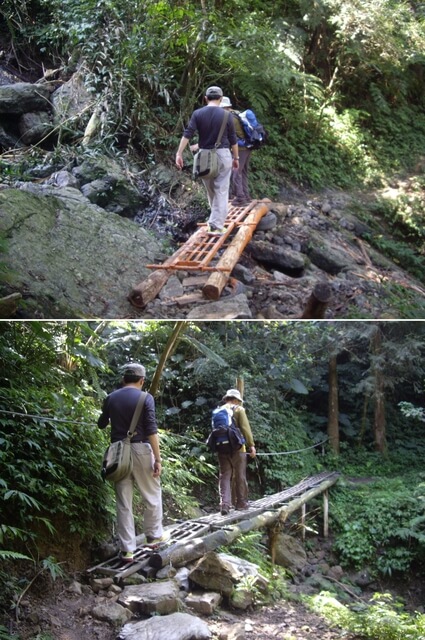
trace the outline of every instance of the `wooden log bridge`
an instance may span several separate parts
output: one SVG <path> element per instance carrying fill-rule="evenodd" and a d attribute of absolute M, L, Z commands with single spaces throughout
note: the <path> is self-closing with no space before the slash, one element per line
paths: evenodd
<path fill-rule="evenodd" d="M 231 544 L 237 537 L 251 531 L 270 527 L 279 522 L 284 522 L 291 513 L 301 510 L 301 522 L 305 521 L 305 506 L 311 499 L 323 494 L 324 535 L 328 536 L 328 489 L 338 482 L 340 474 L 336 472 L 323 472 L 279 493 L 251 502 L 248 508 L 242 511 L 232 511 L 226 516 L 216 513 L 193 520 L 179 523 L 167 528 L 171 536 L 169 546 L 154 552 L 144 546 L 145 536 L 139 536 L 136 541 L 138 546 L 134 555 L 134 563 L 126 564 L 117 556 L 88 570 L 89 574 L 102 574 L 112 576 L 117 581 L 137 572 L 141 572 L 150 577 L 159 569 L 169 564 L 179 567 L 199 558 L 218 547 Z"/>
<path fill-rule="evenodd" d="M 211 273 L 202 290 L 203 296 L 208 299 L 217 300 L 229 280 L 230 274 L 252 236 L 261 218 L 268 212 L 271 201 L 267 199 L 251 201 L 248 205 L 241 207 L 229 205 L 229 211 L 225 222 L 226 232 L 221 236 L 209 236 L 207 232 L 207 223 L 202 224 L 186 243 L 179 248 L 176 252 L 161 264 L 147 266 L 152 272 L 147 278 L 135 286 L 127 297 L 134 307 L 143 308 L 157 296 L 173 272 L 179 270 L 192 272 Z M 217 261 L 217 253 L 224 249 L 221 256 Z"/>

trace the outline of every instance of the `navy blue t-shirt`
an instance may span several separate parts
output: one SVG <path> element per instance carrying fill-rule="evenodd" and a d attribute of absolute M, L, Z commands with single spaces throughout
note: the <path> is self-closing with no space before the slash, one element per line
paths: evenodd
<path fill-rule="evenodd" d="M 141 393 L 139 389 L 131 386 L 126 386 L 113 392 L 107 396 L 103 403 L 102 412 L 98 420 L 98 426 L 103 429 L 111 422 L 111 442 L 124 439 L 127 435 L 136 406 Z M 130 442 L 148 442 L 148 435 L 157 433 L 157 426 L 155 412 L 155 405 L 153 396 L 148 393 L 134 435 Z"/>
<path fill-rule="evenodd" d="M 222 107 L 208 105 L 194 111 L 186 128 L 183 133 L 184 137 L 190 139 L 197 130 L 199 141 L 199 148 L 206 149 L 211 149 L 215 146 L 223 119 L 226 112 Z M 238 143 L 233 121 L 233 117 L 229 114 L 227 125 L 224 130 L 219 148 L 231 148 L 229 147 Z"/>

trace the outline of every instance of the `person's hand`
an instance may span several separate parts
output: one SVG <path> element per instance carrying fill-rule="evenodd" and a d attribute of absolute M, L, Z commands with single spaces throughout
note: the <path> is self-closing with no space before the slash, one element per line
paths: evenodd
<path fill-rule="evenodd" d="M 190 150 L 192 153 L 196 153 L 199 149 L 199 145 L 200 144 L 196 143 L 190 146 Z"/>
<path fill-rule="evenodd" d="M 251 446 L 250 449 L 250 454 L 249 454 L 251 458 L 255 458 L 256 456 L 256 450 L 255 446 Z"/>
<path fill-rule="evenodd" d="M 176 153 L 176 156 L 175 163 L 178 169 L 183 169 L 184 162 L 183 161 L 183 157 L 181 153 Z"/>
<path fill-rule="evenodd" d="M 156 461 L 154 462 L 153 471 L 153 477 L 155 478 L 160 477 L 162 469 L 162 464 L 160 461 Z"/>
<path fill-rule="evenodd" d="M 239 159 L 237 158 L 233 158 L 233 169 L 237 170 L 238 168 L 239 170 Z"/>

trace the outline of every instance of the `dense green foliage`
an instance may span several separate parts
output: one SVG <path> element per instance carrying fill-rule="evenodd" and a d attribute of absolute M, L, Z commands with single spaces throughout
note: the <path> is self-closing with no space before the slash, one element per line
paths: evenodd
<path fill-rule="evenodd" d="M 280 490 L 324 469 L 341 471 L 341 482 L 332 489 L 330 515 L 336 551 L 343 566 L 362 569 L 365 565 L 373 575 L 404 575 L 412 566 L 424 568 L 425 530 L 425 481 L 422 464 L 424 446 L 423 413 L 420 402 L 423 392 L 424 323 L 237 322 L 186 323 L 162 371 L 156 402 L 164 461 L 163 485 L 166 520 L 194 515 L 194 507 L 217 505 L 216 461 L 205 445 L 211 412 L 227 389 L 243 380 L 245 404 L 258 448 L 258 458 L 248 465 L 251 498 Z M 118 366 L 129 360 L 141 360 L 146 365 L 148 382 L 152 380 L 175 323 L 166 321 L 112 322 L 3 322 L 0 326 L 0 354 L 3 369 L 0 380 L 0 493 L 1 499 L 0 544 L 1 576 L 5 588 L 1 605 L 6 607 L 13 584 L 10 567 L 30 562 L 36 571 L 55 573 L 55 562 L 63 561 L 73 539 L 73 560 L 90 561 L 86 553 L 111 536 L 115 511 L 111 487 L 101 482 L 99 466 L 108 435 L 95 427 L 102 397 L 120 384 Z M 337 355 L 340 399 L 339 416 L 340 456 L 332 451 L 327 441 L 328 362 L 331 355 Z M 375 452 L 376 384 L 378 372 L 384 376 L 380 392 L 386 396 L 386 448 Z M 319 531 L 313 504 L 310 536 Z M 276 590 L 283 594 L 282 576 L 276 576 Z"/>
<path fill-rule="evenodd" d="M 3 36 L 11 40 L 17 64 L 31 56 L 70 72 L 79 67 L 93 96 L 92 107 L 66 126 L 81 132 L 93 112 L 98 112 L 100 123 L 95 144 L 116 150 L 130 145 L 140 151 L 146 163 L 154 162 L 175 146 L 190 112 L 201 101 L 206 85 L 220 84 L 238 107 L 252 106 L 270 131 L 270 146 L 254 158 L 257 195 L 271 194 L 272 180 L 277 188 L 283 174 L 300 184 L 346 186 L 358 181 L 374 181 L 391 169 L 410 166 L 423 151 L 425 136 L 423 77 L 425 58 L 424 17 L 421 4 L 383 0 L 364 1 L 324 0 L 313 3 L 297 0 L 266 3 L 259 0 L 243 0 L 194 2 L 85 0 L 30 0 L 23 4 L 14 0 L 4 0 L 0 9 Z"/>

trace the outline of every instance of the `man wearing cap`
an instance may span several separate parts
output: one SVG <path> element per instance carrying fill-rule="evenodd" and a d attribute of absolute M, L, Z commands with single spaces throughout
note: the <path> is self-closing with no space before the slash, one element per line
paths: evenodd
<path fill-rule="evenodd" d="M 229 118 L 217 151 L 219 164 L 219 172 L 215 178 L 202 178 L 207 191 L 207 195 L 211 211 L 208 221 L 208 234 L 213 235 L 221 235 L 225 232 L 224 225 L 228 211 L 229 187 L 232 168 L 237 168 L 239 160 L 237 139 L 233 122 L 233 118 Z M 193 135 L 197 132 L 199 141 L 199 149 L 211 149 L 215 147 L 225 113 L 223 109 L 219 108 L 223 97 L 223 92 L 221 88 L 216 86 L 211 86 L 206 91 L 205 98 L 207 105 L 194 111 L 180 141 L 175 160 L 177 168 L 182 169 L 184 164 L 182 154 Z"/>
<path fill-rule="evenodd" d="M 152 395 L 147 393 L 139 421 L 131 441 L 133 464 L 132 474 L 115 483 L 115 489 L 117 513 L 117 531 L 120 543 L 122 559 L 127 562 L 133 561 L 133 555 L 136 548 L 136 536 L 132 505 L 134 484 L 136 484 L 145 503 L 144 518 L 144 531 L 148 544 L 153 545 L 159 544 L 167 539 L 162 526 L 162 497 L 160 479 L 162 467 L 155 411 L 155 403 Z M 134 412 L 142 391 L 145 378 L 145 367 L 139 363 L 128 363 L 122 368 L 123 378 L 123 386 L 109 394 L 103 402 L 102 412 L 98 420 L 98 426 L 102 429 L 111 424 L 111 442 L 124 439 L 128 433 Z"/>
<path fill-rule="evenodd" d="M 246 443 L 242 448 L 235 452 L 230 454 L 218 453 L 219 469 L 219 489 L 221 514 L 225 515 L 229 513 L 232 502 L 232 487 L 234 491 L 235 503 L 235 509 L 240 510 L 248 508 L 248 485 L 246 477 L 247 457 L 247 448 L 252 459 L 256 456 L 256 450 L 250 425 L 245 410 L 242 406 L 243 400 L 240 393 L 237 389 L 229 389 L 223 398 L 222 401 L 229 411 L 233 411 L 233 416 L 237 426 L 244 436 Z"/>

